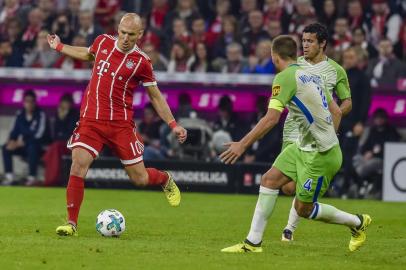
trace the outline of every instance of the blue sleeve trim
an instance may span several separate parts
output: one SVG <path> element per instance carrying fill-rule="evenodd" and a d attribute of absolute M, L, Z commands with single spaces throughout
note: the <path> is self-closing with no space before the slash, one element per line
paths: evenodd
<path fill-rule="evenodd" d="M 298 107 L 303 113 L 310 124 L 312 124 L 314 121 L 314 119 L 310 112 L 304 104 L 295 96 L 293 96 L 292 100 Z"/>

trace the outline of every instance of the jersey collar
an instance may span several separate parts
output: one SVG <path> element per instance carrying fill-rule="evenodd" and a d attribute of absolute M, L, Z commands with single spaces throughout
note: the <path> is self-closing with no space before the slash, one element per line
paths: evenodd
<path fill-rule="evenodd" d="M 116 40 L 114 44 L 115 48 L 115 49 L 124 54 L 128 54 L 132 53 L 138 49 L 138 46 L 135 44 L 133 48 L 134 49 L 129 50 L 131 51 L 126 52 L 122 51 L 118 46 L 118 40 Z"/>

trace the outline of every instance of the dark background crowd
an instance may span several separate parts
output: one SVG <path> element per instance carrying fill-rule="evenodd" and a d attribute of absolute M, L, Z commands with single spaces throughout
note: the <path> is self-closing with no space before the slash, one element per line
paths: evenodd
<path fill-rule="evenodd" d="M 340 0 L 242 0 L 238 1 L 222 0 L 154 0 L 150 1 L 90 0 L 0 0 L 0 66 L 7 67 L 59 68 L 66 70 L 91 68 L 89 64 L 66 57 L 50 49 L 46 39 L 48 33 L 57 33 L 64 43 L 88 47 L 99 34 L 106 33 L 114 35 L 120 19 L 125 12 L 136 12 L 141 14 L 145 27 L 145 33 L 138 46 L 149 55 L 156 71 L 179 72 L 204 72 L 274 74 L 276 71 L 271 59 L 270 46 L 273 38 L 281 34 L 292 34 L 300 44 L 302 30 L 307 24 L 318 21 L 326 25 L 331 33 L 326 54 L 341 64 L 347 72 L 351 89 L 353 109 L 343 120 L 339 134 L 344 157 L 343 168 L 335 182 L 335 195 L 360 197 L 367 196 L 379 196 L 381 185 L 384 143 L 390 141 L 401 141 L 401 136 L 390 120 L 385 110 L 378 108 L 368 120 L 368 112 L 373 91 L 395 91 L 397 79 L 406 78 L 406 7 L 406 1 L 394 0 Z M 178 145 L 170 135 L 170 130 L 159 118 L 151 105 L 145 107 L 141 119 L 137 119 L 138 127 L 146 145 L 144 159 L 148 160 L 167 159 L 192 159 L 216 162 L 223 142 L 240 139 L 266 113 L 268 97 L 259 97 L 256 104 L 257 112 L 247 117 L 234 113 L 232 99 L 224 95 L 220 100 L 217 114 L 208 119 L 193 110 L 190 96 L 184 94 L 179 97 L 179 109 L 175 113 L 177 119 L 189 130 L 189 138 L 185 145 Z M 12 155 L 22 155 L 29 165 L 29 170 L 26 185 L 38 184 L 38 166 L 41 162 L 46 165 L 45 185 L 57 185 L 62 155 L 68 153 L 65 146 L 79 117 L 71 96 L 64 95 L 54 115 L 45 114 L 36 104 L 35 92 L 25 91 L 23 111 L 19 112 L 9 138 L 3 146 L 3 160 L 5 171 L 2 184 L 12 184 L 19 181 L 13 173 Z M 281 150 L 282 123 L 254 145 L 241 160 L 246 163 L 263 162 L 270 164 Z M 102 155 L 109 155 L 108 149 Z"/>

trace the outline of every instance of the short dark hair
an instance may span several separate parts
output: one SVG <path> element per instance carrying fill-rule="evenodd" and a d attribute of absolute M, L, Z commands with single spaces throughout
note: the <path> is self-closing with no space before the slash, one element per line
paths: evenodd
<path fill-rule="evenodd" d="M 318 23 L 313 23 L 308 25 L 304 28 L 303 33 L 311 33 L 316 34 L 316 37 L 319 43 L 321 43 L 324 41 L 326 41 L 326 46 L 323 48 L 325 49 L 327 45 L 328 39 L 329 37 L 327 27 L 322 24 Z"/>
<path fill-rule="evenodd" d="M 297 44 L 296 42 L 291 36 L 287 35 L 280 35 L 273 40 L 272 45 L 272 52 L 278 55 L 284 60 L 290 60 L 288 59 L 296 60 L 297 58 Z"/>
<path fill-rule="evenodd" d="M 233 109 L 233 104 L 231 98 L 227 95 L 225 95 L 220 98 L 218 106 L 219 110 L 226 111 L 230 113 L 232 113 Z"/>
<path fill-rule="evenodd" d="M 60 99 L 60 102 L 68 102 L 72 104 L 74 104 L 74 102 L 72 94 L 68 93 L 66 93 L 62 95 Z"/>
<path fill-rule="evenodd" d="M 36 99 L 36 95 L 34 91 L 30 89 L 26 91 L 25 91 L 23 95 L 23 99 L 25 99 L 27 97 L 32 97 L 35 101 Z"/>
<path fill-rule="evenodd" d="M 386 110 L 382 108 L 377 108 L 373 113 L 373 119 L 378 118 L 388 119 L 388 114 Z"/>

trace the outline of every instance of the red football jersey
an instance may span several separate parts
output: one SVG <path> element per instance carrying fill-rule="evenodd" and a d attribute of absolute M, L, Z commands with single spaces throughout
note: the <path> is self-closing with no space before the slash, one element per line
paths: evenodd
<path fill-rule="evenodd" d="M 89 48 L 89 52 L 95 56 L 95 60 L 90 80 L 83 98 L 81 106 L 81 117 L 105 120 L 132 120 L 133 116 L 133 91 L 140 82 L 145 86 L 156 85 L 156 82 L 149 57 L 136 46 L 130 51 L 125 53 L 120 50 L 117 45 L 117 38 L 109 35 L 104 34 L 97 37 L 94 42 Z"/>

